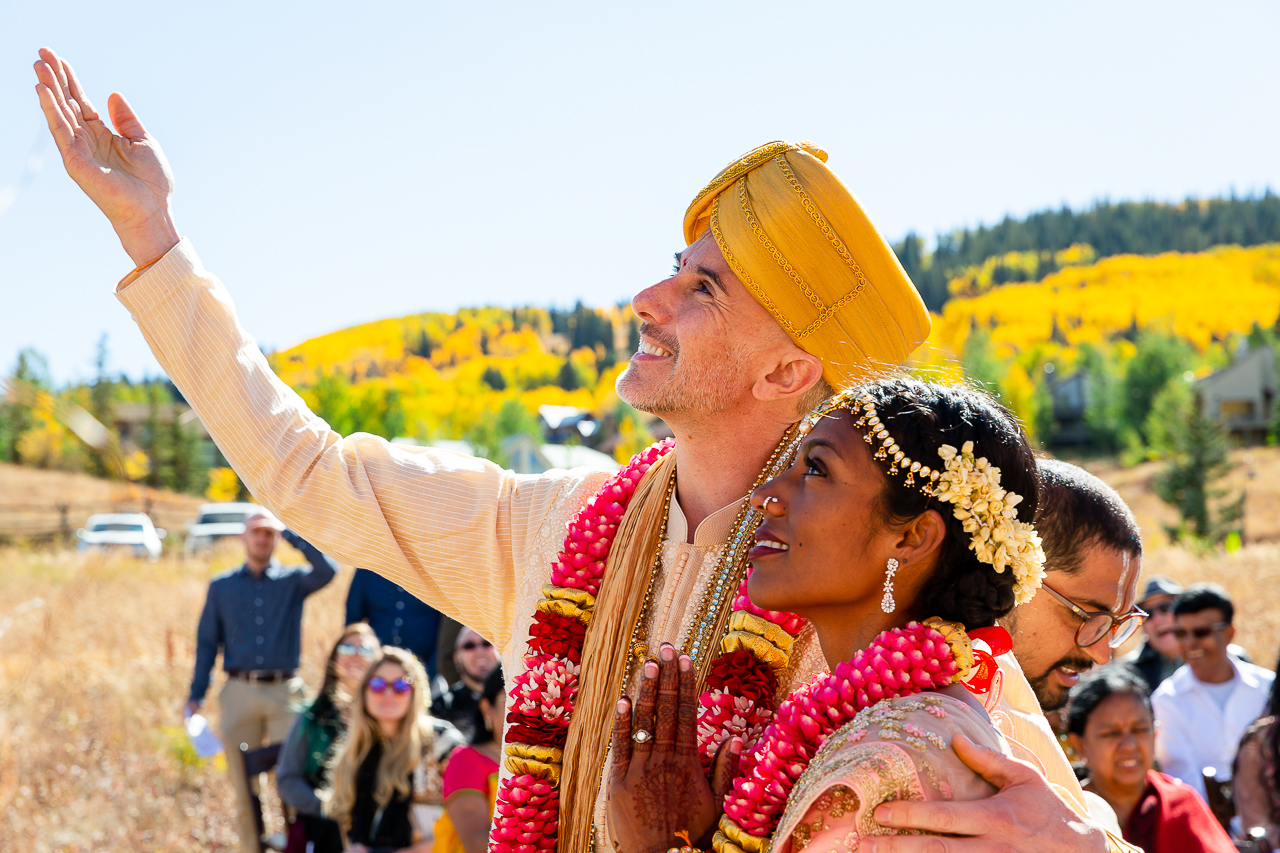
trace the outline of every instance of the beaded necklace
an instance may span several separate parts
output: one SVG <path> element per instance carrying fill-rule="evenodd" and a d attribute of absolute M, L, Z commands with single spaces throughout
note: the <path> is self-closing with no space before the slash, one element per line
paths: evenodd
<path fill-rule="evenodd" d="M 640 481 L 649 468 L 675 447 L 669 438 L 634 456 L 568 524 L 568 532 L 534 615 L 526 657 L 526 671 L 515 678 L 510 692 L 504 765 L 511 773 L 499 789 L 489 847 L 493 853 L 526 853 L 555 849 L 558 844 L 560 775 L 564 749 L 577 692 L 583 644 L 615 533 Z M 709 582 L 684 647 L 708 687 L 700 699 L 699 724 L 700 748 L 705 756 L 729 735 L 757 736 L 772 713 L 778 686 L 773 672 L 785 668 L 795 639 L 768 617 L 775 616 L 797 631 L 804 623 L 789 614 L 775 614 L 752 607 L 745 593 L 745 557 L 761 517 L 744 501 Z M 652 563 L 641 610 L 632 629 L 630 647 L 633 658 L 642 660 L 649 652 L 645 631 L 662 562 L 660 548 Z M 788 466 L 800 439 L 795 426 L 786 433 L 756 480 L 753 490 Z M 659 542 L 664 540 L 675 478 L 666 488 Z M 726 631 L 716 658 L 711 658 L 712 638 Z M 724 606 L 736 589 L 732 614 Z"/>

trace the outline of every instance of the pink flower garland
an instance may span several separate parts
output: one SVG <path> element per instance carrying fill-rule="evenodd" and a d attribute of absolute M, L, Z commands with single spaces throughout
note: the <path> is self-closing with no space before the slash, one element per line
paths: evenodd
<path fill-rule="evenodd" d="M 738 840 L 744 835 L 763 840 L 772 835 L 794 785 L 827 738 L 862 710 L 882 700 L 940 688 L 958 681 L 962 674 L 948 640 L 937 629 L 916 622 L 880 634 L 867 649 L 858 652 L 852 660 L 839 664 L 834 673 L 824 673 L 792 694 L 780 707 L 759 743 L 742 757 L 741 773 L 724 803 L 724 814 L 715 849 L 722 850 L 726 840 L 739 847 Z"/>
<path fill-rule="evenodd" d="M 560 751 L 565 745 L 578 685 L 585 632 L 618 526 L 642 477 L 655 462 L 675 447 L 669 438 L 634 456 L 568 524 L 568 532 L 531 625 L 525 671 L 514 678 L 508 697 L 506 764 L 513 774 L 499 788 L 489 846 L 491 853 L 534 853 L 557 848 L 558 838 Z M 755 743 L 772 717 L 777 690 L 776 667 L 749 648 L 723 653 L 714 661 L 700 704 L 698 722 L 699 746 L 706 767 L 719 744 L 732 735 L 742 736 L 747 747 Z M 788 648 L 805 623 L 801 616 L 764 610 L 750 603 L 744 579 L 734 603 L 734 615 L 745 613 L 764 621 L 756 627 L 786 632 L 779 640 Z M 788 655 L 777 652 L 785 663 Z"/>
<path fill-rule="evenodd" d="M 506 763 L 513 773 L 499 788 L 489 849 L 495 853 L 530 853 L 557 848 L 560 764 L 576 696 L 585 632 L 618 526 L 643 476 L 655 462 L 675 447 L 669 438 L 634 456 L 569 523 L 563 547 L 551 569 L 551 587 L 546 587 L 532 624 L 526 657 L 526 671 L 515 677 L 509 693 Z"/>

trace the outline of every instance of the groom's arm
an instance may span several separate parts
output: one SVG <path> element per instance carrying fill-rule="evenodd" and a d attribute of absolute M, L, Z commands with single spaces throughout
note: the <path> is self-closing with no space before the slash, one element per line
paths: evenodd
<path fill-rule="evenodd" d="M 502 648 L 510 636 L 520 569 L 547 570 L 526 565 L 532 540 L 548 515 L 583 479 L 566 475 L 555 479 L 520 477 L 485 461 L 448 453 L 396 446 L 368 434 L 340 436 L 272 372 L 253 338 L 238 323 L 229 293 L 201 264 L 189 240 L 178 242 L 168 203 L 173 180 L 159 146 L 119 95 L 110 98 L 111 120 L 121 135 L 112 134 L 84 96 L 69 65 L 47 50 L 36 65 L 40 102 L 69 174 L 109 218 L 127 252 L 139 267 L 118 286 L 118 297 L 129 308 L 157 358 L 254 495 L 309 541 L 343 562 L 375 569 L 437 608 L 470 625 Z"/>

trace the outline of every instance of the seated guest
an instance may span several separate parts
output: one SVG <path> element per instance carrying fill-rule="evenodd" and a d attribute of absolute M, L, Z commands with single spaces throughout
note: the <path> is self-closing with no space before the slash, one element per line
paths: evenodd
<path fill-rule="evenodd" d="M 453 661 L 461 678 L 440 696 L 433 710 L 436 716 L 453 724 L 469 741 L 475 737 L 475 721 L 478 710 L 478 702 L 486 679 L 498 665 L 497 653 L 491 643 L 469 627 L 463 627 L 457 634 L 454 645 Z"/>
<path fill-rule="evenodd" d="M 1203 798 L 1206 794 L 1203 778 L 1203 769 L 1213 767 L 1223 779 L 1230 773 L 1242 735 L 1264 711 L 1275 673 L 1233 658 L 1226 649 L 1234 636 L 1234 606 L 1222 588 L 1213 584 L 1194 584 L 1178 597 L 1174 607 L 1175 629 L 1185 664 L 1155 690 L 1151 697 L 1157 726 L 1155 758 L 1163 770 L 1192 786 Z"/>
<path fill-rule="evenodd" d="M 409 651 L 385 646 L 368 670 L 353 705 L 348 731 L 337 750 L 330 776 L 331 792 L 326 811 L 345 831 L 349 848 L 359 844 L 372 853 L 428 853 L 434 845 L 434 823 L 443 812 L 441 775 L 449 753 L 463 741 L 455 728 L 428 715 L 429 702 L 425 669 Z"/>
<path fill-rule="evenodd" d="M 1258 826 L 1266 829 L 1268 842 L 1273 849 L 1280 848 L 1280 780 L 1277 776 L 1277 769 L 1280 765 L 1280 694 L 1280 687 L 1273 681 L 1266 714 L 1247 729 L 1237 753 L 1233 776 L 1233 798 L 1244 832 Z"/>
<path fill-rule="evenodd" d="M 436 675 L 436 652 L 441 614 L 394 582 L 366 569 L 357 568 L 353 577 L 346 600 L 346 624 L 368 621 L 382 644 L 411 650 L 424 665 L 433 681 Z"/>
<path fill-rule="evenodd" d="M 1128 669 L 1147 683 L 1149 692 L 1170 676 L 1182 663 L 1179 643 L 1174 633 L 1174 619 L 1172 611 L 1177 596 L 1183 592 L 1183 587 L 1172 579 L 1158 575 L 1148 579 L 1138 604 L 1148 615 L 1142 627 L 1144 637 L 1139 647 L 1120 658 L 1118 664 Z"/>
<path fill-rule="evenodd" d="M 1071 690 L 1067 714 L 1069 741 L 1088 767 L 1085 789 L 1102 797 L 1112 807 L 1123 830 L 1124 839 L 1150 853 L 1175 850 L 1185 853 L 1234 853 L 1235 846 L 1200 796 L 1184 783 L 1153 769 L 1155 726 L 1145 681 L 1122 668 L 1105 668 L 1089 675 Z"/>
<path fill-rule="evenodd" d="M 499 665 L 487 676 L 478 704 L 474 726 L 476 734 L 470 745 L 460 747 L 451 755 L 443 777 L 443 790 L 445 814 L 436 825 L 436 853 L 483 853 L 487 849 L 497 791 L 502 735 L 506 704 L 506 695 L 502 669 Z"/>
<path fill-rule="evenodd" d="M 311 843 L 313 853 L 340 853 L 343 846 L 338 824 L 323 815 L 323 801 L 318 794 L 325 786 L 324 774 L 336 743 L 345 730 L 351 698 L 357 694 L 370 663 L 379 653 L 380 645 L 371 628 L 364 624 L 354 624 L 347 627 L 330 653 L 323 683 L 314 701 L 297 715 L 285 738 L 277 767 L 277 786 L 281 799 L 296 812 L 298 828 L 290 828 L 291 835 L 299 833 L 303 844 Z"/>

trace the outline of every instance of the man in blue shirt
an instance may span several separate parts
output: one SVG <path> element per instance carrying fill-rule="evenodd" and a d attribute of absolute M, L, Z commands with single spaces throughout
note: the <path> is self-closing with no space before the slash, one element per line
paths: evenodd
<path fill-rule="evenodd" d="M 221 730 L 226 749 L 229 776 L 236 792 L 241 849 L 258 851 L 260 838 L 249 795 L 257 781 L 246 779 L 239 753 L 283 740 L 294 715 L 296 704 L 303 699 L 304 684 L 297 674 L 300 658 L 302 612 L 305 598 L 328 584 L 336 574 L 336 564 L 286 527 L 264 507 L 248 517 L 242 537 L 247 559 L 242 566 L 213 577 L 197 631 L 196 660 L 186 714 L 196 713 L 205 698 L 216 656 L 221 649 L 227 679 L 219 695 Z M 281 538 L 303 553 L 310 564 L 285 566 L 273 557 Z"/>
<path fill-rule="evenodd" d="M 437 645 L 442 614 L 394 582 L 366 569 L 357 569 L 348 592 L 346 603 L 346 625 L 367 621 L 382 644 L 404 648 L 414 653 L 426 668 L 434 685 L 437 672 Z"/>

